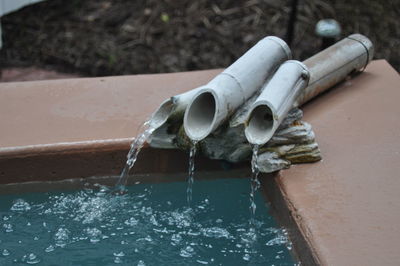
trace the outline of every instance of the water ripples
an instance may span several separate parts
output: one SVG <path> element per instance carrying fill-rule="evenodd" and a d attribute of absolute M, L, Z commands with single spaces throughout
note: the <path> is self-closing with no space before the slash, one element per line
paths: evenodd
<path fill-rule="evenodd" d="M 141 185 L 128 194 L 113 196 L 105 186 L 69 193 L 34 194 L 15 200 L 10 196 L 0 196 L 1 202 L 7 202 L 0 207 L 2 226 L 0 233 L 0 265 L 16 263 L 47 265 L 60 264 L 60 257 L 64 263 L 73 265 L 97 262 L 98 265 L 118 264 L 125 265 L 183 264 L 232 264 L 265 262 L 267 264 L 294 265 L 288 251 L 289 244 L 286 231 L 276 228 L 268 215 L 258 217 L 251 229 L 248 223 L 248 198 L 246 180 L 228 180 L 236 185 L 219 184 L 214 181 L 199 181 L 196 190 L 202 199 L 193 198 L 191 209 L 187 206 L 185 190 L 186 184 Z M 227 191 L 232 191 L 232 195 L 227 194 L 225 199 L 221 198 L 218 186 L 224 186 Z M 241 202 L 230 203 L 238 198 Z M 181 196 L 175 191 L 182 191 Z"/>

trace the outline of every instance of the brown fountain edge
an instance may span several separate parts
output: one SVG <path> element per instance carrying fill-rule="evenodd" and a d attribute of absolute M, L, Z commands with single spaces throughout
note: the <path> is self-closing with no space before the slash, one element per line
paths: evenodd
<path fill-rule="evenodd" d="M 314 248 L 315 245 L 310 237 L 311 232 L 302 221 L 301 216 L 298 215 L 296 209 L 291 202 L 290 197 L 288 197 L 284 189 L 281 185 L 278 177 L 280 173 L 275 173 L 271 174 L 263 174 L 260 178 L 261 186 L 263 194 L 270 204 L 272 215 L 277 219 L 278 223 L 286 229 L 293 246 L 292 254 L 304 265 L 321 265 L 317 252 Z"/>
<path fill-rule="evenodd" d="M 0 149 L 0 184 L 16 184 L 30 182 L 56 182 L 64 180 L 82 179 L 93 177 L 103 178 L 103 183 L 111 183 L 107 179 L 116 179 L 123 168 L 132 139 L 118 139 L 114 140 L 89 141 L 26 146 Z M 185 180 L 187 171 L 188 161 L 187 151 L 156 149 L 145 146 L 142 150 L 132 172 L 131 182 L 157 182 L 180 181 Z M 212 160 L 199 156 L 196 160 L 196 167 L 201 173 L 201 177 L 209 178 L 206 173 L 210 172 L 222 177 L 230 177 L 230 173 L 224 168 L 229 167 L 230 171 L 234 170 L 245 173 L 248 177 L 249 171 L 246 164 L 229 165 L 221 161 Z"/>
<path fill-rule="evenodd" d="M 342 84 L 304 107 L 305 120 L 313 125 L 324 160 L 316 164 L 298 165 L 273 176 L 261 176 L 262 186 L 271 204 L 271 208 L 281 224 L 287 228 L 297 256 L 304 265 L 398 265 L 400 254 L 395 250 L 400 243 L 400 229 L 396 226 L 400 223 L 399 172 L 399 144 L 400 124 L 397 115 L 400 111 L 397 101 L 400 95 L 398 74 L 384 60 L 372 62 L 364 74 Z M 182 91 L 189 84 L 194 87 L 207 81 L 217 71 L 189 73 L 73 80 L 68 82 L 52 81 L 0 85 L 0 100 L 0 121 L 6 122 L 0 135 L 3 142 L 0 151 L 0 193 L 25 190 L 45 190 L 45 184 L 50 181 L 61 189 L 68 189 L 86 182 L 114 182 L 125 161 L 131 138 L 126 138 L 137 128 L 138 123 L 168 95 Z M 159 150 L 145 148 L 139 157 L 131 182 L 159 182 L 183 180 L 187 178 L 187 153 L 183 151 Z M 200 177 L 208 178 L 231 177 L 248 177 L 249 169 L 248 164 L 234 166 L 226 165 L 222 162 L 199 157 L 196 164 Z M 87 114 L 77 112 L 79 105 L 88 103 L 82 96 L 103 95 L 104 101 L 89 103 L 92 112 L 97 105 L 113 106 L 110 90 L 121 95 L 112 111 L 116 115 L 103 120 L 88 119 Z M 126 117 L 126 122 L 136 118 L 135 126 L 131 125 L 118 131 L 119 117 L 137 110 L 135 117 Z M 137 105 L 129 109 L 132 100 L 127 97 L 125 102 L 119 102 L 132 93 L 140 95 Z M 47 114 L 45 110 L 57 110 L 34 126 L 28 122 Z M 14 104 L 27 103 L 27 112 L 12 120 L 21 110 Z M 62 94 L 59 101 L 49 101 L 48 95 L 55 97 Z M 35 101 L 41 103 L 40 110 L 36 111 Z M 146 92 L 142 93 L 142 84 L 146 84 Z M 149 93 L 159 98 L 146 98 Z M 43 140 L 52 140 L 43 145 Z M 66 103 L 62 99 L 73 99 Z M 72 105 L 70 109 L 60 109 Z"/>

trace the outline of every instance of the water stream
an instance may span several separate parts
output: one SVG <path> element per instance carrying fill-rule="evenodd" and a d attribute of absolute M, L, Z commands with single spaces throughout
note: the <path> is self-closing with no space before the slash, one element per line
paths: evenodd
<path fill-rule="evenodd" d="M 263 261 L 267 258 L 260 256 L 259 238 L 264 239 L 263 222 L 256 218 L 256 208 L 257 210 L 256 197 L 260 184 L 258 179 L 259 171 L 257 163 L 259 149 L 259 145 L 254 145 L 252 154 L 251 167 L 252 172 L 250 181 L 251 185 L 250 196 L 250 221 L 248 219 L 249 229 L 238 229 L 240 242 L 235 245 L 238 250 L 231 249 L 227 252 L 238 252 L 244 261 L 256 261 L 260 259 Z M 129 172 L 133 167 L 142 148 L 156 128 L 152 126 L 151 120 L 147 120 L 140 128 L 138 135 L 131 144 L 130 150 L 127 156 L 127 161 L 113 192 L 119 194 L 124 194 L 128 192 L 126 185 L 129 176 Z M 189 161 L 188 178 L 186 191 L 187 207 L 175 213 L 176 215 L 183 216 L 187 216 L 187 226 L 191 227 L 191 223 L 198 224 L 194 217 L 197 209 L 203 210 L 209 212 L 208 204 L 200 205 L 193 204 L 193 189 L 195 166 L 195 158 L 197 145 L 197 141 L 193 141 L 189 153 Z M 176 234 L 176 229 L 169 230 L 165 228 L 152 229 L 156 232 L 160 232 L 162 239 L 164 233 L 172 231 L 171 241 L 172 246 L 181 241 L 183 234 L 192 235 L 195 237 L 202 233 L 194 232 L 200 228 L 192 228 L 186 233 Z M 195 248 L 198 244 L 194 242 L 186 242 L 186 246 L 182 247 L 180 254 L 180 258 L 189 258 L 193 257 Z M 276 238 L 264 244 L 267 246 L 275 245 L 275 242 L 279 244 L 287 244 L 286 232 L 283 231 L 284 236 L 281 234 Z M 227 239 L 231 239 L 231 236 L 225 236 L 226 229 L 221 229 L 217 227 L 211 227 L 210 232 L 213 236 L 217 234 L 216 238 L 220 238 L 219 234 L 222 232 Z M 114 263 L 121 263 L 126 253 L 122 251 L 113 253 L 115 257 Z M 89 236 L 98 234 L 96 229 L 89 228 L 85 231 Z M 214 259 L 210 261 L 197 259 L 196 262 L 200 264 L 207 264 L 212 263 Z M 150 222 L 157 226 L 160 223 L 150 215 Z M 137 224 L 138 219 L 134 218 L 124 224 Z M 58 233 L 61 237 L 64 233 L 63 228 L 55 233 L 55 240 Z M 284 251 L 279 251 L 275 258 L 280 258 Z M 29 255 L 26 259 L 33 261 L 37 258 Z M 149 242 L 152 237 L 148 235 L 143 239 Z M 100 237 L 93 240 L 89 239 L 92 243 L 100 241 Z M 210 243 L 209 246 L 205 245 L 205 248 L 212 248 Z M 140 260 L 137 265 L 142 265 Z M 215 221 L 219 223 L 220 218 Z M 208 233 L 204 230 L 206 237 Z M 129 231 L 129 234 L 136 234 Z M 228 250 L 221 250 L 222 253 Z M 206 198 L 205 203 L 209 202 Z M 56 240 L 55 246 L 58 245 Z M 135 205 L 135 202 L 130 203 Z M 232 240 L 230 242 L 237 242 Z M 146 212 L 146 209 L 142 208 Z"/>
<path fill-rule="evenodd" d="M 142 148 L 156 128 L 154 126 L 151 120 L 147 120 L 139 129 L 139 133 L 136 138 L 132 141 L 130 149 L 127 156 L 127 160 L 119 179 L 116 184 L 114 192 L 118 192 L 121 193 L 125 191 L 125 187 L 129 176 L 129 172 L 133 167 Z"/>
<path fill-rule="evenodd" d="M 259 169 L 257 163 L 259 147 L 259 145 L 253 145 L 253 150 L 251 162 L 251 168 L 252 172 L 251 181 L 250 202 L 250 223 L 253 227 L 254 225 L 255 215 L 256 211 L 255 194 L 259 188 L 260 187 L 260 183 L 258 179 L 259 171 Z"/>
<path fill-rule="evenodd" d="M 187 202 L 189 207 L 191 206 L 193 189 L 194 178 L 195 164 L 195 159 L 196 151 L 197 141 L 193 141 L 190 149 L 189 158 L 189 166 L 188 175 L 187 194 Z"/>

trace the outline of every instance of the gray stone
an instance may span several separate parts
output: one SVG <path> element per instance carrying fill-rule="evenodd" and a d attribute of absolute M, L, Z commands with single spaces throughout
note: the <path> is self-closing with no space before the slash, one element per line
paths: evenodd
<path fill-rule="evenodd" d="M 321 155 L 318 145 L 315 140 L 315 135 L 310 124 L 302 121 L 303 113 L 299 108 L 293 108 L 282 123 L 269 142 L 259 149 L 258 165 L 261 172 L 269 173 L 290 167 L 291 163 L 307 163 L 321 160 Z M 254 101 L 256 97 L 254 97 L 249 100 L 232 116 L 230 120 L 215 131 L 215 132 L 199 143 L 199 151 L 206 157 L 213 159 L 225 160 L 234 163 L 251 160 L 252 152 L 252 147 L 247 141 L 244 134 L 245 122 L 249 108 Z M 185 133 L 182 124 L 182 119 L 175 119 L 167 121 L 165 125 L 154 132 L 150 144 L 152 147 L 165 148 L 176 148 L 188 150 L 192 144 Z"/>

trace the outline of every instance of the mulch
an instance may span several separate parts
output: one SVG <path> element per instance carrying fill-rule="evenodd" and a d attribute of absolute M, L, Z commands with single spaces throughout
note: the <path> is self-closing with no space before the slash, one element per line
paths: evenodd
<path fill-rule="evenodd" d="M 138 0 L 134 1 L 112 0 L 51 0 L 27 7 L 1 18 L 3 37 L 3 48 L 0 52 L 1 66 L 34 66 L 82 75 L 91 76 L 170 72 L 226 67 L 264 36 L 273 35 L 285 38 L 289 18 L 291 1 L 257 0 L 238 1 L 234 0 L 209 1 L 205 0 Z M 375 45 L 375 58 L 386 58 L 399 72 L 400 68 L 400 21 L 397 17 L 400 13 L 400 0 L 375 1 L 367 0 L 330 1 L 326 0 L 316 0 L 310 1 L 300 0 L 292 49 L 295 59 L 303 60 L 320 50 L 321 40 L 314 34 L 314 27 L 318 20 L 325 18 L 334 18 L 342 25 L 342 37 L 358 32 L 370 37 Z"/>

